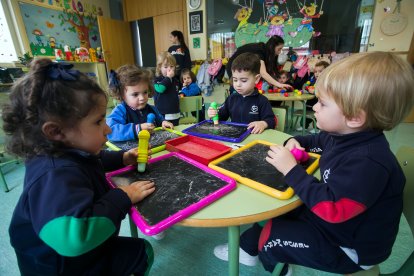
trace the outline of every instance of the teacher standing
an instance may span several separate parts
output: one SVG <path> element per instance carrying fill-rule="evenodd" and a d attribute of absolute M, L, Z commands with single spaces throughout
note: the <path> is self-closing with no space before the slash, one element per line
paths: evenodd
<path fill-rule="evenodd" d="M 179 80 L 181 73 L 182 69 L 187 69 L 191 70 L 191 59 L 189 50 L 184 40 L 184 37 L 182 32 L 177 30 L 175 30 L 170 33 L 169 39 L 173 45 L 169 47 L 168 52 L 172 54 L 175 57 L 176 61 L 176 76 Z"/>
<path fill-rule="evenodd" d="M 291 88 L 291 85 L 279 83 L 275 78 L 276 78 L 278 74 L 278 66 L 277 62 L 278 56 L 284 46 L 284 40 L 280 36 L 274 35 L 265 43 L 264 42 L 247 44 L 239 47 L 229 60 L 226 69 L 230 80 L 232 75 L 231 67 L 233 60 L 238 56 L 243 53 L 250 52 L 258 55 L 260 60 L 261 67 L 260 68 L 260 74 L 263 79 L 271 85 L 281 88 Z"/>

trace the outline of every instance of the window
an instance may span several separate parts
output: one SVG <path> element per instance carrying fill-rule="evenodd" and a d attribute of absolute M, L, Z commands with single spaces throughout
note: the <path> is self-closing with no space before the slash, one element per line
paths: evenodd
<path fill-rule="evenodd" d="M 18 60 L 14 44 L 12 40 L 12 36 L 10 31 L 10 27 L 6 19 L 6 13 L 4 9 L 3 10 L 3 5 L 7 5 L 2 1 L 0 5 L 0 63 L 11 63 Z"/>

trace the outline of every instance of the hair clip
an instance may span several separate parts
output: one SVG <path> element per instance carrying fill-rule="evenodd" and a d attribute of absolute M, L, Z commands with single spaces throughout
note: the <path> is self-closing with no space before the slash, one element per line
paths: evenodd
<path fill-rule="evenodd" d="M 48 69 L 47 73 L 48 77 L 54 80 L 62 80 L 73 81 L 78 79 L 80 72 L 77 70 L 70 69 L 74 66 L 71 64 L 64 62 L 52 62 L 52 63 L 48 65 Z"/>
<path fill-rule="evenodd" d="M 113 70 L 110 70 L 109 79 L 109 87 L 111 88 L 115 88 L 119 89 L 120 87 L 120 83 L 118 79 L 117 73 Z"/>

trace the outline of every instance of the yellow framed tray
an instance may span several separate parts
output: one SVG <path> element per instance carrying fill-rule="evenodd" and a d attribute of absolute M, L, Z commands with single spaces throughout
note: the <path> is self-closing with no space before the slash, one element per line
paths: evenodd
<path fill-rule="evenodd" d="M 240 148 L 209 163 L 209 167 L 225 175 L 232 177 L 238 182 L 260 191 L 278 199 L 290 199 L 294 194 L 294 190 L 285 183 L 284 176 L 265 160 L 270 147 L 273 143 L 261 140 L 257 140 L 252 142 L 251 142 Z M 306 170 L 308 174 L 311 174 L 318 168 L 320 155 L 312 153 L 309 153 L 309 160 L 301 164 Z"/>
<path fill-rule="evenodd" d="M 156 153 L 165 150 L 166 146 L 165 143 L 166 141 L 186 135 L 180 131 L 169 129 L 168 128 L 164 129 L 161 127 L 156 127 L 151 135 L 149 143 L 152 153 Z M 138 146 L 138 140 L 130 140 L 128 141 L 120 141 L 116 142 L 112 141 L 107 141 L 106 145 L 110 150 L 118 151 L 122 149 L 127 150 L 134 148 Z"/>

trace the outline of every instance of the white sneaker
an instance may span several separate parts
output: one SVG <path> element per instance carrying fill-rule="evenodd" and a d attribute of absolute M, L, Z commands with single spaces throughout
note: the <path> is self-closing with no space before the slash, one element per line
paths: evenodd
<path fill-rule="evenodd" d="M 313 129 L 313 128 L 309 130 L 308 129 L 309 133 L 314 134 L 320 133 L 319 132 L 319 130 L 317 129 Z"/>
<path fill-rule="evenodd" d="M 256 266 L 258 262 L 258 256 L 252 256 L 247 253 L 243 249 L 239 248 L 239 263 L 249 266 Z M 228 243 L 214 247 L 214 255 L 218 258 L 225 261 L 228 261 Z"/>
<path fill-rule="evenodd" d="M 304 127 L 300 126 L 296 128 L 296 131 L 302 131 L 304 129 L 302 128 Z"/>
<path fill-rule="evenodd" d="M 154 238 L 156 240 L 162 240 L 166 235 L 165 231 L 164 231 L 162 232 L 161 232 L 152 236 L 152 238 Z"/>

